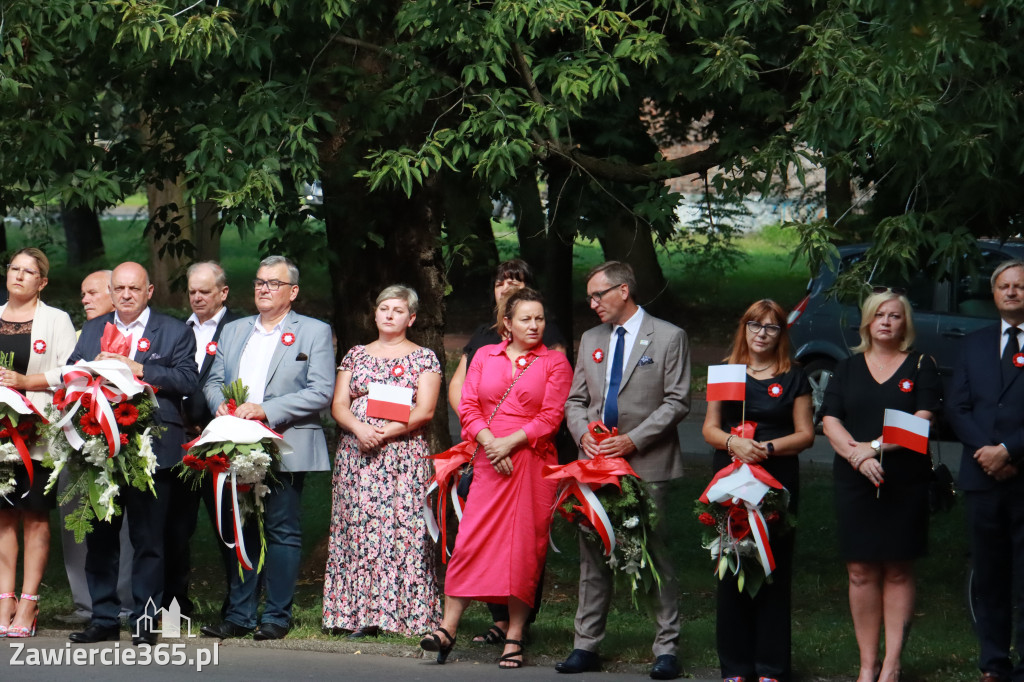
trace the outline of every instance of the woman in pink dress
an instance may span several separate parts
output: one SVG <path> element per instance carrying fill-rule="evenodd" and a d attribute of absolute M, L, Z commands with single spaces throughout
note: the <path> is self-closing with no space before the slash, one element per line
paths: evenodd
<path fill-rule="evenodd" d="M 523 646 L 521 640 L 546 554 L 556 483 L 542 477 L 543 466 L 558 463 L 553 438 L 561 422 L 573 372 L 564 354 L 547 350 L 542 341 L 545 323 L 543 303 L 539 292 L 524 288 L 508 298 L 503 323 L 511 338 L 500 344 L 483 347 L 476 353 L 468 372 L 459 407 L 463 439 L 478 442 L 474 478 L 446 576 L 444 616 L 440 627 L 420 641 L 422 649 L 438 652 L 437 663 L 444 663 L 456 640 L 459 619 L 471 600 L 508 604 L 510 618 L 504 650 L 498 665 L 503 668 L 519 668 L 523 662 Z"/>

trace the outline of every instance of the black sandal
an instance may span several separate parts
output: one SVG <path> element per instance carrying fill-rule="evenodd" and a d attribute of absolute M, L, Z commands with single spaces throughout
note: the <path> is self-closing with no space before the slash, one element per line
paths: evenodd
<path fill-rule="evenodd" d="M 495 624 L 490 627 L 488 631 L 474 636 L 472 642 L 485 643 L 493 645 L 503 644 L 505 642 L 506 632 L 502 630 Z"/>
<path fill-rule="evenodd" d="M 456 639 L 442 627 L 438 627 L 434 632 L 423 637 L 420 642 L 420 645 L 423 650 L 431 652 L 437 652 L 437 664 L 444 664 L 449 654 L 455 645 Z M 445 646 L 442 645 L 441 639 L 436 633 L 441 632 L 447 639 L 449 643 Z"/>
<path fill-rule="evenodd" d="M 504 644 L 508 645 L 510 644 L 518 646 L 518 650 L 504 654 L 499 658 L 498 665 L 499 669 L 518 669 L 522 667 L 524 663 L 523 659 L 516 660 L 516 657 L 524 657 L 524 652 L 523 641 L 511 639 L 506 639 Z M 505 663 L 510 665 L 501 665 Z"/>

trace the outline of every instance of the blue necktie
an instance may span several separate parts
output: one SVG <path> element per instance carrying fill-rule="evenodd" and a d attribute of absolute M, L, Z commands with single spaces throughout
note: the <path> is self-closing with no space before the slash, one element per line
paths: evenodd
<path fill-rule="evenodd" d="M 618 418 L 618 394 L 621 382 L 624 359 L 624 338 L 626 330 L 621 326 L 616 330 L 617 338 L 613 356 L 604 412 L 604 423 L 609 429 L 617 426 Z"/>

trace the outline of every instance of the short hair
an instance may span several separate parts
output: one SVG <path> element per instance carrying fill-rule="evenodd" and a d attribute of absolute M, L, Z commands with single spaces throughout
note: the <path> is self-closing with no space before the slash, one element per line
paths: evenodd
<path fill-rule="evenodd" d="M 543 295 L 538 291 L 529 287 L 525 287 L 511 293 L 502 300 L 499 304 L 499 333 L 504 333 L 505 329 L 502 323 L 504 319 L 510 319 L 514 316 L 516 307 L 521 303 L 526 302 L 540 302 L 543 306 Z"/>
<path fill-rule="evenodd" d="M 749 364 L 750 356 L 749 346 L 746 340 L 746 324 L 751 321 L 759 322 L 767 315 L 771 316 L 772 321 L 780 327 L 773 363 L 777 366 L 779 375 L 791 369 L 792 363 L 790 357 L 790 341 L 788 336 L 786 312 L 778 303 L 770 299 L 762 299 L 750 305 L 741 317 L 734 337 L 730 355 L 724 360 L 730 364 Z"/>
<path fill-rule="evenodd" d="M 513 259 L 502 262 L 496 267 L 495 282 L 502 282 L 507 279 L 523 282 L 527 287 L 533 287 L 534 283 L 532 270 L 528 263 L 520 259 Z"/>
<path fill-rule="evenodd" d="M 851 350 L 855 353 L 865 352 L 871 348 L 872 344 L 869 328 L 878 310 L 883 304 L 894 300 L 899 301 L 903 309 L 905 324 L 904 336 L 899 347 L 900 351 L 905 351 L 911 347 L 916 335 L 913 321 L 911 304 L 905 295 L 893 293 L 890 289 L 882 292 L 873 294 L 867 297 L 861 306 L 862 316 L 859 332 L 861 342 Z"/>
<path fill-rule="evenodd" d="M 629 264 L 618 261 L 607 261 L 591 269 L 586 278 L 587 283 L 598 274 L 603 272 L 611 284 L 616 285 L 626 284 L 628 288 L 630 298 L 635 298 L 637 285 L 635 274 L 632 267 Z"/>
<path fill-rule="evenodd" d="M 196 270 L 203 266 L 208 266 L 214 271 L 215 279 L 215 286 L 222 288 L 227 286 L 227 281 L 226 274 L 222 266 L 214 260 L 195 262 L 188 267 L 186 274 L 186 280 L 190 279 Z"/>
<path fill-rule="evenodd" d="M 290 284 L 294 285 L 298 285 L 299 281 L 299 270 L 292 260 L 280 255 L 272 255 L 266 257 L 259 262 L 259 268 L 272 267 L 282 264 L 286 265 L 289 275 Z"/>
<path fill-rule="evenodd" d="M 13 262 L 14 258 L 20 255 L 25 255 L 32 258 L 36 261 L 41 278 L 47 278 L 50 265 L 47 257 L 43 251 L 35 247 L 25 247 L 13 253 L 9 262 Z"/>
<path fill-rule="evenodd" d="M 1024 268 L 1024 260 L 1016 259 L 1003 261 L 994 269 L 990 279 L 990 284 L 993 291 L 995 290 L 997 278 L 1004 272 L 1015 267 Z"/>
<path fill-rule="evenodd" d="M 375 302 L 375 306 L 379 306 L 383 301 L 391 299 L 399 299 L 405 301 L 409 309 L 410 313 L 414 314 L 418 313 L 419 299 L 415 290 L 405 285 L 399 284 L 388 286 L 379 293 Z"/>

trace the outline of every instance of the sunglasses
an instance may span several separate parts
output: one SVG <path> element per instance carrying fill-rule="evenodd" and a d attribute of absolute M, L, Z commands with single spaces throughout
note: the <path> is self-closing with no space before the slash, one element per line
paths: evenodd
<path fill-rule="evenodd" d="M 905 295 L 907 292 L 906 288 L 881 286 L 876 286 L 871 289 L 871 294 L 878 294 L 891 293 L 898 296 Z"/>

